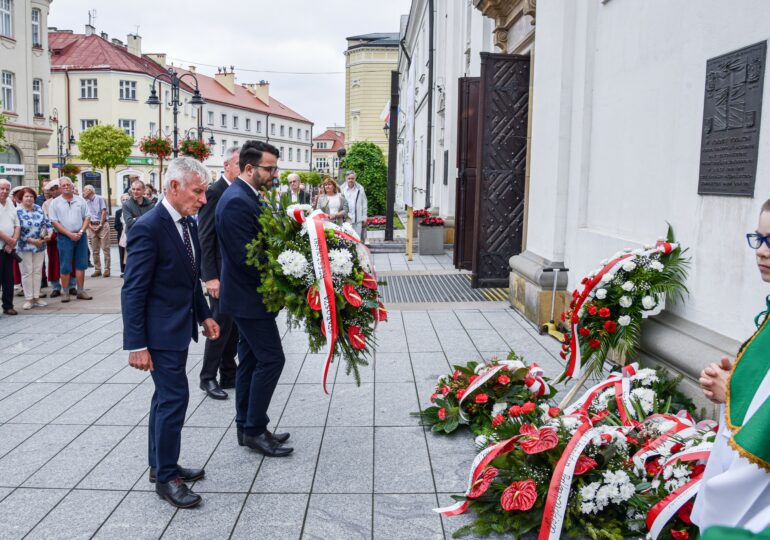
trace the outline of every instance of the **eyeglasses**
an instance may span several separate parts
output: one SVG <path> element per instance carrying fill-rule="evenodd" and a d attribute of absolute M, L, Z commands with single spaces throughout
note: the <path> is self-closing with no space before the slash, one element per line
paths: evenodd
<path fill-rule="evenodd" d="M 279 169 L 279 167 L 277 166 L 268 166 L 256 165 L 254 166 L 264 170 L 271 174 L 272 174 L 276 173 Z"/>
<path fill-rule="evenodd" d="M 770 249 L 770 236 L 764 236 L 757 233 L 747 233 L 746 236 L 749 246 L 753 249 L 759 249 L 763 243 Z"/>

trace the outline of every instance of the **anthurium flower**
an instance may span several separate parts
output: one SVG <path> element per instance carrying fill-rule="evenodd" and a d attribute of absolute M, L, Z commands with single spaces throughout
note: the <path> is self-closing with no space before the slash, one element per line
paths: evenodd
<path fill-rule="evenodd" d="M 378 301 L 378 307 L 372 310 L 372 314 L 378 322 L 385 322 L 388 320 L 388 316 L 387 311 L 382 302 Z"/>
<path fill-rule="evenodd" d="M 362 284 L 363 286 L 372 290 L 377 290 L 378 287 L 376 279 L 371 275 L 365 272 L 364 273 L 364 278 Z"/>
<path fill-rule="evenodd" d="M 492 420 L 492 428 L 496 428 L 500 425 L 505 422 L 505 417 L 501 414 L 497 414 Z"/>
<path fill-rule="evenodd" d="M 494 467 L 489 467 L 484 471 L 479 479 L 475 481 L 467 496 L 469 498 L 477 498 L 485 493 L 498 473 L 498 469 Z"/>
<path fill-rule="evenodd" d="M 501 498 L 501 505 L 505 511 L 510 511 L 514 510 L 525 511 L 530 510 L 534 505 L 537 499 L 536 483 L 531 479 L 521 481 L 517 481 L 510 484 L 503 492 Z"/>
<path fill-rule="evenodd" d="M 575 468 L 574 474 L 578 476 L 582 475 L 598 466 L 598 463 L 593 459 L 589 457 L 582 453 L 578 458 Z"/>
<path fill-rule="evenodd" d="M 549 450 L 557 446 L 559 441 L 557 433 L 555 429 L 547 427 L 539 429 L 530 424 L 523 424 L 520 429 L 520 434 L 524 435 L 519 444 L 524 452 L 530 454 L 534 454 Z"/>
<path fill-rule="evenodd" d="M 343 295 L 345 299 L 351 306 L 355 307 L 359 307 L 363 304 L 363 299 L 353 285 L 349 284 L 345 284 L 342 289 Z"/>
<path fill-rule="evenodd" d="M 314 286 L 308 289 L 307 298 L 308 304 L 310 308 L 316 311 L 321 311 L 321 306 L 320 293 L 318 289 Z"/>
<path fill-rule="evenodd" d="M 348 337 L 352 347 L 355 349 L 361 350 L 365 348 L 366 346 L 365 338 L 361 330 L 358 326 L 353 325 L 348 328 Z"/>

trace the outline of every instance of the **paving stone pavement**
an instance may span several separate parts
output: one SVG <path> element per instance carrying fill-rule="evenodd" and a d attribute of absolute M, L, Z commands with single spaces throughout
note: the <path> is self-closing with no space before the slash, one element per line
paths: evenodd
<path fill-rule="evenodd" d="M 42 313 L 0 318 L 0 538 L 212 538 L 388 538 L 403 539 L 450 538 L 470 517 L 441 518 L 431 509 L 451 502 L 450 494 L 462 492 L 475 451 L 467 431 L 443 438 L 424 430 L 410 413 L 427 404 L 437 377 L 449 371 L 452 363 L 506 354 L 511 348 L 555 374 L 559 371 L 558 344 L 541 336 L 512 309 L 489 308 L 390 312 L 390 320 L 378 328 L 379 351 L 372 367 L 363 369 L 360 388 L 340 368 L 332 371 L 328 397 L 320 389 L 321 355 L 308 353 L 305 333 L 294 330 L 283 334 L 288 359 L 270 410 L 272 427 L 290 432 L 295 453 L 287 459 L 269 459 L 236 445 L 233 400 L 213 401 L 196 387 L 203 343 L 192 345 L 189 356 L 190 400 L 183 437 L 181 464 L 206 467 L 206 478 L 193 486 L 205 499 L 198 509 L 177 511 L 157 498 L 147 480 L 146 427 L 152 384 L 148 374 L 131 369 L 121 348 L 122 323 L 118 313 Z"/>

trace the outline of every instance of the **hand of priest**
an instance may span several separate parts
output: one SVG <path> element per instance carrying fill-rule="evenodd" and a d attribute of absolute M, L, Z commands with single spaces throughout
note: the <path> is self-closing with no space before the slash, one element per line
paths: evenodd
<path fill-rule="evenodd" d="M 727 380 L 733 365 L 728 357 L 724 356 L 720 359 L 720 364 L 712 363 L 701 372 L 699 382 L 705 397 L 718 405 L 726 402 L 726 394 Z"/>

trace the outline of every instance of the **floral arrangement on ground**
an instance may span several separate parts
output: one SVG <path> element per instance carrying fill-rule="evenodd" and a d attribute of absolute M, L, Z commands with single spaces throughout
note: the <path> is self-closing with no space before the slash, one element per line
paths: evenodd
<path fill-rule="evenodd" d="M 323 371 L 324 385 L 332 358 L 343 357 L 346 363 L 346 373 L 354 376 L 356 383 L 360 384 L 360 367 L 367 365 L 375 350 L 375 329 L 377 322 L 387 321 L 387 312 L 379 296 L 375 270 L 369 253 L 349 224 L 339 226 L 327 220 L 325 215 L 307 205 L 292 205 L 283 210 L 277 203 L 276 195 L 272 194 L 268 204 L 264 205 L 260 217 L 257 237 L 247 246 L 247 263 L 258 268 L 262 277 L 259 289 L 268 310 L 276 312 L 286 308 L 292 328 L 305 327 L 311 351 L 317 352 L 326 346 L 327 358 Z M 279 208 L 271 212 L 267 208 Z"/>

